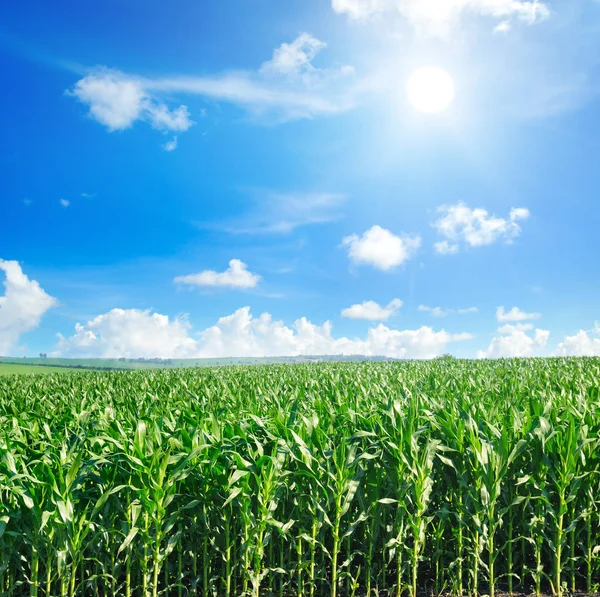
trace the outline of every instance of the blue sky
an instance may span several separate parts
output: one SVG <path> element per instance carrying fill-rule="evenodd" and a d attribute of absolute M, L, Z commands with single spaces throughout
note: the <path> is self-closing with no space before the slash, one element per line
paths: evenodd
<path fill-rule="evenodd" d="M 599 203 L 600 3 L 594 0 L 533 2 L 525 0 L 222 0 L 218 2 L 106 0 L 101 7 L 81 2 L 25 0 L 0 6 L 0 65 L 4 81 L 0 104 L 4 119 L 0 164 L 3 184 L 0 213 L 0 354 L 26 355 L 46 352 L 64 356 L 224 356 L 357 353 L 426 358 L 449 352 L 465 357 L 600 353 Z M 424 113 L 407 97 L 407 85 L 425 66 L 443 70 L 453 80 L 454 99 L 437 114 Z M 441 95 L 434 83 L 426 91 L 434 100 Z"/>

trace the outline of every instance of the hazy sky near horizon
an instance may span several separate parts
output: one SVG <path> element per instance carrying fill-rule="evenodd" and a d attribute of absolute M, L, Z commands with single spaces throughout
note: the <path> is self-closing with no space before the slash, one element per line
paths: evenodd
<path fill-rule="evenodd" d="M 0 356 L 44 353 L 75 357 L 194 357 L 356 353 L 427 359 L 445 353 L 469 357 L 600 354 L 600 202 L 600 3 L 596 0 L 264 0 L 174 1 L 106 0 L 102 3 L 25 0 L 0 6 L 0 66 L 3 74 L 0 227 Z M 415 93 L 406 91 L 435 72 Z"/>

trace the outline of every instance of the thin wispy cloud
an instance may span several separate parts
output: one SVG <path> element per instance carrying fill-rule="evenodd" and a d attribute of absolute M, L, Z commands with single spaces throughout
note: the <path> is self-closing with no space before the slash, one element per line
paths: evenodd
<path fill-rule="evenodd" d="M 201 228 L 217 230 L 235 235 L 274 234 L 288 234 L 299 228 L 311 225 L 324 224 L 340 220 L 344 216 L 343 208 L 348 196 L 342 193 L 322 192 L 296 192 L 252 191 L 253 199 L 252 210 L 242 218 L 216 223 L 200 223 L 196 225 Z"/>
<path fill-rule="evenodd" d="M 289 120 L 335 114 L 353 108 L 356 102 L 355 96 L 359 87 L 353 66 L 347 65 L 336 68 L 320 68 L 313 65 L 313 60 L 328 44 L 307 33 L 303 33 L 291 43 L 284 43 L 274 50 L 272 58 L 263 63 L 256 71 L 236 71 L 201 77 L 177 76 L 143 80 L 143 87 L 153 93 L 183 93 L 201 96 L 238 105 L 256 117 L 280 120 Z"/>
<path fill-rule="evenodd" d="M 163 97 L 184 94 L 237 105 L 255 117 L 283 121 L 339 113 L 355 106 L 354 69 L 350 66 L 327 69 L 314 66 L 312 60 L 326 47 L 325 43 L 306 33 L 302 33 L 297 39 L 276 48 L 271 59 L 266 61 L 255 70 L 239 70 L 204 76 L 171 76 L 145 77 L 99 66 L 77 82 L 67 93 L 86 106 L 90 116 L 111 131 L 126 130 L 139 121 L 145 121 L 155 129 L 180 133 L 188 130 L 194 123 L 187 106 L 169 107 Z"/>
<path fill-rule="evenodd" d="M 426 312 L 435 317 L 444 317 L 455 314 L 459 315 L 463 315 L 477 313 L 478 311 L 477 307 L 459 308 L 458 309 L 452 308 L 431 307 L 424 305 L 418 305 L 418 311 L 422 312 Z"/>

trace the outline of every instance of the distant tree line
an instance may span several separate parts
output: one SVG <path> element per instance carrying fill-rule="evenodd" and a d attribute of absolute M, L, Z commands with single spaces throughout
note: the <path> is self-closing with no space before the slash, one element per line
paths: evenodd
<path fill-rule="evenodd" d="M 138 358 L 131 358 L 121 357 L 117 360 L 120 362 L 141 363 L 147 363 L 165 365 L 173 365 L 173 359 L 166 359 L 157 357 L 151 358 L 146 358 L 142 357 Z"/>

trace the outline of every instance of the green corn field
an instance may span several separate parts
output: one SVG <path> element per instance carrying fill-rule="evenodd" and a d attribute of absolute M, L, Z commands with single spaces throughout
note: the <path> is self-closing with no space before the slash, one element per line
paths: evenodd
<path fill-rule="evenodd" d="M 595 593 L 600 576 L 600 359 L 466 361 L 444 358 L 426 362 L 292 365 L 130 372 L 71 373 L 0 377 L 0 594 L 4 596 L 58 597 L 93 596 L 153 597 L 328 596 L 494 595 L 498 593 Z"/>

